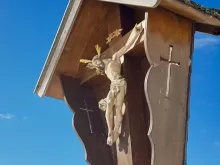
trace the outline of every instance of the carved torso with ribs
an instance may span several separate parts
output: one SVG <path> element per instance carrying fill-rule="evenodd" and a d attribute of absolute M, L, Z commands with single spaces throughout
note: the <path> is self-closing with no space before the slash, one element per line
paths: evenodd
<path fill-rule="evenodd" d="M 114 59 L 108 60 L 108 62 L 104 62 L 105 64 L 105 73 L 108 79 L 112 82 L 113 82 L 121 78 L 122 77 L 121 74 L 121 63 L 120 59 L 116 59 L 112 58 Z"/>

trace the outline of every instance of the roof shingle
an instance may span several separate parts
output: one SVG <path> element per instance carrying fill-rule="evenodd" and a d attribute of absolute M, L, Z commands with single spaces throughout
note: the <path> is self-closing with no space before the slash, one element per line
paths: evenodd
<path fill-rule="evenodd" d="M 215 17 L 219 19 L 220 19 L 220 9 L 212 8 L 208 8 L 204 7 L 201 5 L 193 1 L 189 0 L 179 0 L 181 1 L 188 5 L 193 7 L 194 8 L 203 12 L 210 15 L 211 16 Z"/>

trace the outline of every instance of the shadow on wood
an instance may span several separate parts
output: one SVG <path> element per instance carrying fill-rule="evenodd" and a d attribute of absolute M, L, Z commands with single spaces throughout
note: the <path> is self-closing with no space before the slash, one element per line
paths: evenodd
<path fill-rule="evenodd" d="M 90 88 L 87 88 L 79 85 L 79 82 L 74 78 L 61 75 L 60 77 L 63 89 L 64 97 L 65 101 L 69 107 L 74 113 L 73 122 L 73 127 L 81 140 L 84 146 L 87 155 L 86 156 L 87 162 L 91 165 L 113 165 L 112 155 L 110 148 L 106 145 L 106 141 L 107 137 L 105 132 L 104 125 L 101 119 L 100 112 L 95 96 Z"/>

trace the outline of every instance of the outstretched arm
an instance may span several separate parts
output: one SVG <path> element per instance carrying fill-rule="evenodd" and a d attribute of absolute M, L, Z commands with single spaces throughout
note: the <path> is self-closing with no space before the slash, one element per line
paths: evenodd
<path fill-rule="evenodd" d="M 112 57 L 113 60 L 119 60 L 121 56 L 122 56 L 131 48 L 133 44 L 135 44 L 138 39 L 139 39 L 140 35 L 141 34 L 143 30 L 142 23 L 139 23 L 141 24 L 135 26 L 132 31 L 125 45 L 125 46 L 122 47 L 119 51 L 115 53 Z"/>

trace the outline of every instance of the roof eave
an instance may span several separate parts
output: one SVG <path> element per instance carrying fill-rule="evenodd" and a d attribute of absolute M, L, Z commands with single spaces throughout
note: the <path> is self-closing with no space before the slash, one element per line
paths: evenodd
<path fill-rule="evenodd" d="M 45 63 L 34 91 L 34 93 L 38 94 L 40 97 L 44 97 L 46 93 L 51 81 L 55 71 L 57 64 L 59 60 L 68 37 L 78 15 L 78 13 L 81 7 L 83 0 L 70 0 L 66 10 L 59 28 L 51 48 L 49 54 Z M 220 27 L 220 21 L 216 18 L 197 10 L 192 7 L 185 4 L 180 1 L 174 0 L 161 0 L 160 6 L 176 13 L 178 13 L 178 11 L 187 11 L 188 15 L 192 15 L 195 19 L 199 20 L 198 23 L 204 23 L 204 25 L 208 24 L 210 26 Z M 104 0 L 99 0 L 102 1 L 106 1 Z"/>
<path fill-rule="evenodd" d="M 56 35 L 49 53 L 43 68 L 42 70 L 36 86 L 34 90 L 34 93 L 38 94 L 40 98 L 41 97 L 44 97 L 54 73 L 56 67 L 62 53 L 62 51 L 69 35 L 72 28 L 76 19 L 83 0 L 69 0 L 69 2 L 65 12 L 58 30 Z"/>
<path fill-rule="evenodd" d="M 219 27 L 219 31 L 220 29 L 220 21 L 218 18 L 214 17 L 196 9 L 191 6 L 186 4 L 181 1 L 173 0 L 162 0 L 160 4 L 160 6 L 175 13 L 179 13 L 179 15 L 183 15 L 182 16 L 195 21 L 195 23 L 207 25 L 208 26 Z M 214 34 L 219 34 L 217 33 L 211 33 Z M 211 32 L 206 32 L 209 33 Z M 203 32 L 205 32 L 204 30 Z"/>

